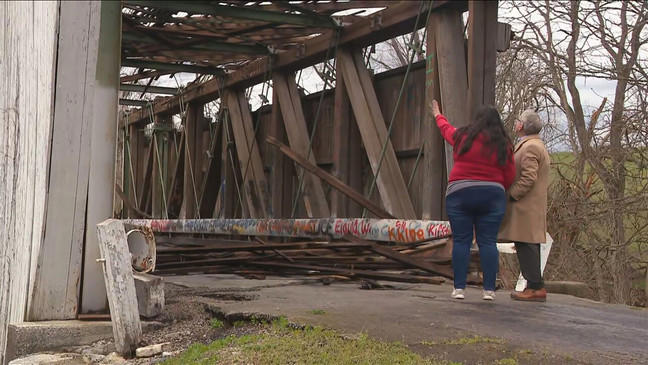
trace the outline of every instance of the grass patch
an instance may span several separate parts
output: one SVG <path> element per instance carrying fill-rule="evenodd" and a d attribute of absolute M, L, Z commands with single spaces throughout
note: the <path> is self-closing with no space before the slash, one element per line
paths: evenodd
<path fill-rule="evenodd" d="M 325 310 L 319 309 L 315 309 L 309 312 L 312 314 L 315 315 L 324 315 L 326 313 Z"/>
<path fill-rule="evenodd" d="M 518 365 L 518 363 L 517 359 L 513 358 L 504 358 L 506 359 L 501 359 L 494 363 L 497 365 Z"/>
<path fill-rule="evenodd" d="M 504 341 L 502 339 L 486 337 L 482 336 L 475 335 L 473 336 L 465 337 L 454 339 L 447 339 L 440 341 L 422 341 L 421 344 L 426 346 L 449 345 L 467 345 L 487 343 L 500 344 L 504 344 Z"/>
<path fill-rule="evenodd" d="M 236 328 L 244 327 L 249 323 L 247 322 L 242 320 L 238 320 L 233 323 L 232 326 Z"/>
<path fill-rule="evenodd" d="M 378 341 L 363 334 L 351 337 L 343 336 L 332 330 L 323 329 L 319 327 L 300 329 L 292 329 L 284 318 L 280 318 L 268 326 L 263 327 L 259 333 L 237 337 L 231 336 L 215 341 L 208 345 L 198 344 L 193 345 L 179 356 L 165 361 L 164 365 L 205 364 L 221 363 L 226 364 L 288 364 L 421 364 L 444 365 L 455 364 L 450 362 L 424 358 L 412 352 L 404 345 L 398 342 L 390 343 Z"/>
<path fill-rule="evenodd" d="M 223 328 L 224 326 L 224 322 L 216 318 L 212 318 L 210 322 L 210 327 L 216 329 Z"/>

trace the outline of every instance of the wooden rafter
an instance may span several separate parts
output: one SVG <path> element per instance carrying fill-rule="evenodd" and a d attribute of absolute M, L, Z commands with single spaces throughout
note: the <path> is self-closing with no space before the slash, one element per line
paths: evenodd
<path fill-rule="evenodd" d="M 405 33 L 411 32 L 419 12 L 429 10 L 426 5 L 421 8 L 419 2 L 408 1 L 399 3 L 379 13 L 365 18 L 345 28 L 339 39 L 339 45 L 352 44 L 357 47 L 361 47 L 383 41 Z M 268 57 L 263 57 L 248 64 L 237 71 L 228 75 L 224 85 L 218 81 L 208 81 L 202 84 L 187 88 L 181 95 L 184 102 L 195 100 L 209 101 L 218 98 L 220 88 L 224 86 L 240 88 L 251 86 L 262 81 L 270 64 Z M 302 48 L 279 53 L 272 64 L 273 69 L 292 70 L 311 65 L 321 61 L 335 36 L 335 32 L 327 31 L 321 35 L 308 40 Z M 176 113 L 180 106 L 180 95 L 153 104 L 153 113 Z M 447 7 L 466 8 L 466 2 L 435 1 L 430 5 L 433 11 Z M 136 123 L 147 117 L 147 112 L 143 110 L 131 115 L 131 123 Z"/>

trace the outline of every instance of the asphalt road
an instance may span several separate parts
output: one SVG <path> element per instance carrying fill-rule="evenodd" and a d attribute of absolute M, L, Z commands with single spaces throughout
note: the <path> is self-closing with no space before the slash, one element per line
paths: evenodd
<path fill-rule="evenodd" d="M 606 364 L 648 363 L 648 310 L 606 304 L 564 295 L 550 294 L 547 303 L 524 303 L 510 300 L 508 292 L 498 291 L 495 302 L 481 301 L 481 289 L 468 288 L 466 299 L 462 301 L 450 300 L 451 285 L 410 285 L 394 284 L 398 290 L 361 290 L 358 283 L 339 283 L 326 286 L 311 280 L 272 278 L 264 280 L 248 280 L 230 275 L 203 275 L 165 278 L 167 282 L 195 288 L 208 288 L 210 292 L 248 292 L 250 301 L 219 300 L 216 305 L 225 313 L 260 313 L 272 315 L 284 315 L 293 321 L 321 325 L 352 333 L 364 331 L 375 337 L 389 341 L 400 341 L 411 345 L 470 334 L 500 338 L 513 346 L 540 352 L 556 354 L 585 363 Z M 313 314 L 313 310 L 324 310 L 324 315 Z"/>

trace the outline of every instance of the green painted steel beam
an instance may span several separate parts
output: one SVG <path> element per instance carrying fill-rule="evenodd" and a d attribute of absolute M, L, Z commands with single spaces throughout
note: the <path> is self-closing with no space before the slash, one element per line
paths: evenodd
<path fill-rule="evenodd" d="M 240 54 L 266 55 L 271 53 L 267 47 L 260 45 L 251 45 L 231 43 L 209 40 L 205 40 L 204 42 L 194 45 L 180 48 L 174 50 L 203 50 L 227 53 Z M 149 35 L 141 32 L 136 32 L 128 31 L 123 33 L 122 39 L 131 42 L 136 42 L 160 45 L 165 45 L 160 41 L 155 39 Z M 154 31 L 153 27 L 150 31 Z"/>
<path fill-rule="evenodd" d="M 221 5 L 216 3 L 167 1 L 133 0 L 125 0 L 126 5 L 133 5 L 142 6 L 173 11 L 181 11 L 193 14 L 202 14 L 225 17 L 282 24 L 300 25 L 305 26 L 331 28 L 335 28 L 339 26 L 335 20 L 327 16 L 318 16 L 310 14 L 293 14 L 264 10 L 252 7 L 244 7 Z"/>
<path fill-rule="evenodd" d="M 178 94 L 178 89 L 170 87 L 151 86 L 132 84 L 125 84 L 121 83 L 119 88 L 121 91 L 144 92 L 158 94 L 163 94 L 174 95 Z"/>
<path fill-rule="evenodd" d="M 158 70 L 193 73 L 201 74 L 224 75 L 224 70 L 218 68 L 174 63 L 167 63 L 152 61 L 129 59 L 124 59 L 121 63 L 121 67 L 131 67 L 147 69 Z"/>

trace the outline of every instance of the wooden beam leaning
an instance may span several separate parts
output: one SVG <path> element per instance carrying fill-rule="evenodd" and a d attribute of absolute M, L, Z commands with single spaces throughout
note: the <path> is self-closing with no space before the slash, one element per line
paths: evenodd
<path fill-rule="evenodd" d="M 277 147 L 285 155 L 294 161 L 302 167 L 311 173 L 325 181 L 330 185 L 346 196 L 362 206 L 365 207 L 379 218 L 383 218 L 394 219 L 394 217 L 379 206 L 372 202 L 337 178 L 318 167 L 308 160 L 303 156 L 298 154 L 294 151 L 274 138 L 270 136 L 265 140 L 269 143 Z"/>
<path fill-rule="evenodd" d="M 453 279 L 453 274 L 451 267 L 446 267 L 433 263 L 427 262 L 420 258 L 412 257 L 397 251 L 391 249 L 391 248 L 384 246 L 350 235 L 347 235 L 343 238 L 357 244 L 370 244 L 370 250 L 385 257 L 389 258 L 395 261 L 436 274 L 444 276 Z"/>
<path fill-rule="evenodd" d="M 373 173 L 377 175 L 376 184 L 386 210 L 396 217 L 408 219 L 415 219 L 415 213 L 391 142 L 387 141 L 385 153 L 379 172 L 378 168 L 381 152 L 384 144 L 387 139 L 387 131 L 377 98 L 367 70 L 364 64 L 360 65 L 351 53 L 346 50 L 338 50 L 338 61 L 341 65 L 351 103 Z"/>
<path fill-rule="evenodd" d="M 302 48 L 280 53 L 274 57 L 274 61 L 270 63 L 268 57 L 262 57 L 252 62 L 233 73 L 228 75 L 224 83 L 219 78 L 187 88 L 182 94 L 183 102 L 198 100 L 205 102 L 218 98 L 221 88 L 226 87 L 242 88 L 252 86 L 263 81 L 271 63 L 273 70 L 293 70 L 320 62 L 330 46 L 332 38 L 336 37 L 335 32 L 329 31 L 306 42 Z M 404 1 L 344 28 L 339 40 L 339 45 L 351 44 L 355 47 L 362 47 L 380 42 L 412 31 L 419 11 L 428 12 L 428 4 L 421 9 L 417 1 Z M 177 113 L 180 108 L 180 96 L 174 96 L 154 103 L 152 108 L 154 114 L 170 114 Z M 446 7 L 459 8 L 466 8 L 466 1 L 434 1 L 430 5 L 435 12 Z M 149 117 L 149 111 L 142 109 L 131 115 L 129 123 L 137 123 Z M 151 68 L 163 70 L 159 66 Z"/>
<path fill-rule="evenodd" d="M 117 352 L 123 355 L 130 355 L 134 353 L 138 345 L 142 332 L 135 289 L 135 283 L 133 277 L 126 233 L 122 222 L 114 219 L 109 219 L 97 225 L 97 231 L 101 258 L 99 259 L 103 266 L 103 270 L 111 317 L 114 339 Z"/>
<path fill-rule="evenodd" d="M 301 100 L 293 74 L 287 74 L 275 73 L 273 76 L 273 86 L 279 99 L 274 102 L 278 102 L 282 113 L 286 132 L 291 148 L 303 156 L 308 156 L 308 160 L 316 166 L 316 160 L 311 149 L 309 154 L 309 135 L 302 107 Z M 325 217 L 330 216 L 330 212 L 324 191 L 320 180 L 314 176 L 309 174 L 303 174 L 303 191 L 302 195 L 306 209 L 307 215 L 312 218 L 315 217 Z"/>
<path fill-rule="evenodd" d="M 249 212 L 251 218 L 261 218 L 268 217 L 268 213 L 266 207 L 268 189 L 259 150 L 258 145 L 255 141 L 254 128 L 252 124 L 252 120 L 245 96 L 242 92 L 227 90 L 224 97 L 229 113 L 240 169 L 241 176 L 243 180 L 240 183 L 241 193 L 246 201 Z"/>
<path fill-rule="evenodd" d="M 434 25 L 434 34 L 441 35 L 436 38 L 436 50 L 439 72 L 441 99 L 441 111 L 456 128 L 469 124 L 468 111 L 465 104 L 467 99 L 467 81 L 463 31 L 462 11 L 455 9 L 444 9 L 431 14 L 431 21 Z M 452 155 L 452 148 L 446 145 L 446 167 L 448 174 L 451 170 L 453 164 Z"/>

